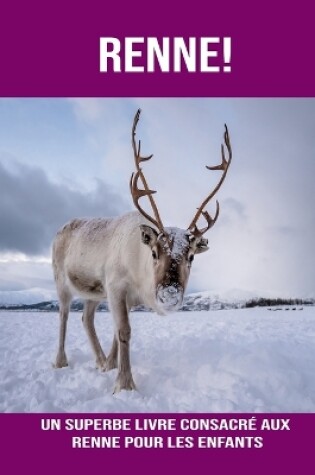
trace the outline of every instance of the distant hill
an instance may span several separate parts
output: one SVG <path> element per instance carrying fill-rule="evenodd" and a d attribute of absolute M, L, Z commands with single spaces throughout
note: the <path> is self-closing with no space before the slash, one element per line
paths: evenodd
<path fill-rule="evenodd" d="M 265 306 L 269 307 L 280 306 L 315 305 L 315 299 L 294 299 L 270 298 L 230 299 L 224 299 L 214 295 L 209 292 L 200 292 L 186 295 L 180 311 L 201 311 L 230 309 L 241 308 L 248 308 L 260 306 Z M 50 300 L 37 303 L 27 304 L 0 304 L 0 310 L 31 311 L 44 311 L 48 312 L 53 311 L 55 312 L 59 310 L 59 305 L 57 300 Z M 74 299 L 71 305 L 71 311 L 83 311 L 83 301 L 79 299 Z M 107 302 L 102 302 L 97 309 L 100 311 L 109 311 Z M 150 311 L 143 304 L 133 309 L 133 311 Z"/>

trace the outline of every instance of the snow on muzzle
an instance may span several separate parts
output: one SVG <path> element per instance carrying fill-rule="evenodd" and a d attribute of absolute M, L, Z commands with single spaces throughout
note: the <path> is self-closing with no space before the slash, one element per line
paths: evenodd
<path fill-rule="evenodd" d="M 181 306 L 183 299 L 183 290 L 181 286 L 173 286 L 175 285 L 165 286 L 159 285 L 157 289 L 157 302 L 160 308 L 167 312 L 175 311 Z"/>

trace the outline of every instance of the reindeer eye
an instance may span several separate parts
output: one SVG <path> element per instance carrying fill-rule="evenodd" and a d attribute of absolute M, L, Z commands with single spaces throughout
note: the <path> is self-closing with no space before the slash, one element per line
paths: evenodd
<path fill-rule="evenodd" d="M 194 259 L 194 255 L 192 253 L 188 258 L 189 263 L 192 263 Z"/>
<path fill-rule="evenodd" d="M 153 259 L 157 259 L 157 255 L 155 251 L 153 249 L 152 254 Z"/>
<path fill-rule="evenodd" d="M 150 240 L 150 236 L 147 234 L 143 232 L 142 235 L 142 239 L 145 244 L 149 244 Z"/>

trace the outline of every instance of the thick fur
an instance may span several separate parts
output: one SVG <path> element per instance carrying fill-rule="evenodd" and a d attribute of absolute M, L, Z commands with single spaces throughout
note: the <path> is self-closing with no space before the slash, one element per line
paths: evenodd
<path fill-rule="evenodd" d="M 143 303 L 161 315 L 167 310 L 175 310 L 180 305 L 188 280 L 191 262 L 191 255 L 208 249 L 204 238 L 190 239 L 187 231 L 174 228 L 165 228 L 170 244 L 166 245 L 167 240 L 151 227 L 149 223 L 136 211 L 117 218 L 76 219 L 65 225 L 57 234 L 53 244 L 53 268 L 60 305 L 60 323 L 59 346 L 55 367 L 66 367 L 68 363 L 65 351 L 65 341 L 68 315 L 71 301 L 74 295 L 78 295 L 85 300 L 83 323 L 96 358 L 97 367 L 107 371 L 118 366 L 118 374 L 115 386 L 115 391 L 135 389 L 135 385 L 131 373 L 129 351 L 131 332 L 128 315 L 130 307 Z M 114 320 L 116 329 L 111 351 L 107 359 L 98 340 L 94 325 L 94 317 L 97 304 L 107 298 Z"/>

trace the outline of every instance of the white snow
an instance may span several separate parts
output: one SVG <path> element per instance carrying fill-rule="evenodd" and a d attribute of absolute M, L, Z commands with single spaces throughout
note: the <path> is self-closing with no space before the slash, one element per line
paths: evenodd
<path fill-rule="evenodd" d="M 163 318 L 152 313 L 131 313 L 132 334 L 131 353 L 133 375 L 139 391 L 112 394 L 117 369 L 105 374 L 95 369 L 94 361 L 79 313 L 70 314 L 67 343 L 67 351 L 70 367 L 54 370 L 52 364 L 56 355 L 58 328 L 58 313 L 0 312 L 0 412 L 238 412 L 315 412 L 315 307 L 306 307 L 301 311 L 280 311 L 274 312 L 263 309 L 228 310 L 204 312 L 181 312 Z M 103 347 L 108 353 L 112 338 L 111 314 L 97 313 L 96 323 Z"/>
<path fill-rule="evenodd" d="M 189 246 L 188 235 L 189 237 L 189 231 L 174 227 L 167 227 L 166 230 L 169 239 L 171 243 L 172 249 L 171 247 L 170 254 L 171 258 L 176 260 L 176 261 L 180 262 L 183 256 L 184 252 L 188 250 Z"/>

